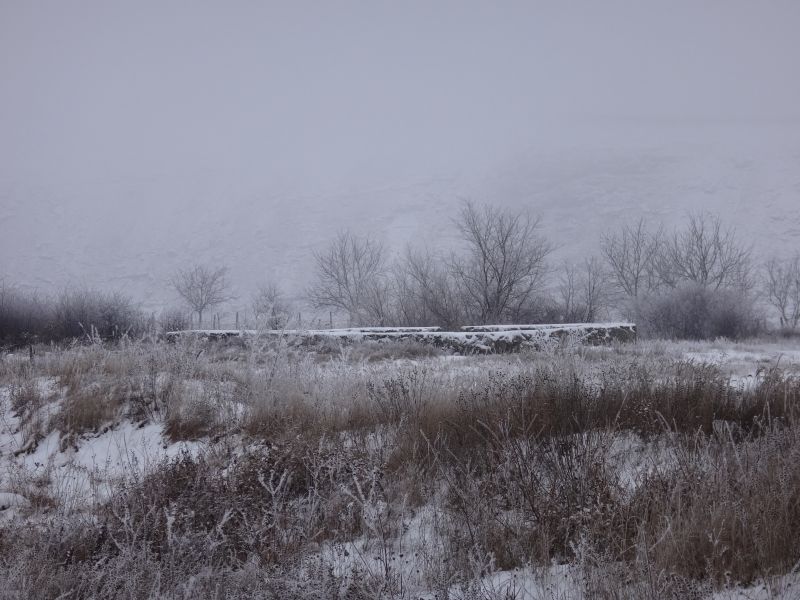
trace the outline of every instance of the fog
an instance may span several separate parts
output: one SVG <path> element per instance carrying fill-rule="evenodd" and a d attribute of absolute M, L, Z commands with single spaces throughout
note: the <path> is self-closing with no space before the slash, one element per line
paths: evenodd
<path fill-rule="evenodd" d="M 532 208 L 565 256 L 591 250 L 600 230 L 628 217 L 648 216 L 672 222 L 689 209 L 706 208 L 722 213 L 757 243 L 781 253 L 800 241 L 800 3 L 795 1 L 613 2 L 128 2 L 3 2 L 0 16 L 0 278 L 46 290 L 73 282 L 124 291 L 155 307 L 174 301 L 166 283 L 173 269 L 199 260 L 228 265 L 242 295 L 266 276 L 282 280 L 296 294 L 306 281 L 311 251 L 344 227 L 371 232 L 398 250 L 409 240 L 447 244 L 449 216 L 460 198 Z"/>

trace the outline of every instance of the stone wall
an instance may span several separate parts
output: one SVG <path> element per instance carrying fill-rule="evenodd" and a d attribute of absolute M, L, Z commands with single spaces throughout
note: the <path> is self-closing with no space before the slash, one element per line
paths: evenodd
<path fill-rule="evenodd" d="M 319 330 L 254 331 L 250 330 L 195 330 L 170 332 L 165 335 L 169 341 L 184 336 L 193 336 L 209 340 L 228 340 L 251 335 L 257 335 L 285 339 L 290 346 L 314 348 L 335 341 L 344 344 L 351 344 L 363 341 L 411 341 L 429 344 L 460 354 L 516 352 L 524 348 L 542 350 L 566 343 L 593 345 L 630 342 L 636 340 L 636 325 L 631 323 L 588 324 L 497 326 L 469 326 L 457 331 L 442 331 L 438 328 L 366 328 Z"/>

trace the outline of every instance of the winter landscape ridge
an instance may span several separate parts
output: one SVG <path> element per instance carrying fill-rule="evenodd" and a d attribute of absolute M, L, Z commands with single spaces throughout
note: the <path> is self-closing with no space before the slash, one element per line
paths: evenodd
<path fill-rule="evenodd" d="M 330 0 L 128 0 L 0 0 L 0 600 L 800 600 L 800 0 Z"/>
<path fill-rule="evenodd" d="M 398 255 L 408 243 L 446 250 L 459 242 L 451 222 L 464 198 L 514 209 L 524 208 L 541 217 L 541 232 L 557 246 L 552 263 L 599 254 L 600 235 L 643 217 L 654 226 L 676 227 L 689 212 L 704 210 L 720 216 L 726 225 L 735 227 L 742 240 L 753 245 L 756 258 L 790 255 L 800 243 L 800 124 L 789 122 L 701 129 L 693 134 L 690 124 L 652 124 L 638 128 L 624 123 L 612 132 L 633 130 L 636 141 L 596 143 L 596 147 L 539 149 L 510 158 L 492 168 L 474 172 L 426 173 L 406 180 L 360 184 L 356 178 L 347 186 L 318 190 L 297 182 L 275 190 L 271 181 L 231 169 L 110 177 L 99 173 L 87 179 L 35 182 L 0 171 L 0 250 L 5 278 L 26 288 L 50 291 L 69 285 L 118 290 L 144 302 L 144 309 L 156 311 L 179 302 L 169 291 L 171 274 L 191 263 L 226 264 L 244 307 L 251 292 L 264 280 L 279 281 L 289 297 L 302 298 L 313 264 L 313 253 L 344 229 L 380 240 Z M 234 301 L 226 310 L 239 309 Z"/>

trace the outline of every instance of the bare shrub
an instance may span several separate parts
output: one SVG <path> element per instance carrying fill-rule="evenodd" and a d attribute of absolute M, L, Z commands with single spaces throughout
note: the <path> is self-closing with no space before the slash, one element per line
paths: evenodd
<path fill-rule="evenodd" d="M 48 301 L 35 293 L 24 293 L 3 280 L 0 280 L 0 343 L 14 345 L 48 339 L 52 322 L 52 307 Z"/>
<path fill-rule="evenodd" d="M 645 337 L 659 337 L 669 339 L 713 339 L 719 337 L 739 339 L 757 335 L 763 328 L 763 321 L 751 296 L 746 292 L 733 289 L 713 289 L 697 283 L 687 283 L 670 290 L 658 292 L 640 298 L 635 305 L 634 312 L 638 328 L 636 332 Z"/>
<path fill-rule="evenodd" d="M 268 282 L 259 287 L 252 299 L 251 304 L 252 310 L 258 324 L 272 330 L 278 330 L 286 328 L 290 319 L 291 307 L 282 290 L 273 282 Z"/>
<path fill-rule="evenodd" d="M 132 300 L 120 293 L 107 293 L 86 289 L 64 290 L 57 300 L 54 311 L 54 335 L 56 339 L 81 338 L 91 339 L 96 336 L 103 340 L 112 340 L 135 336 L 145 330 L 145 320 L 143 315 L 133 304 Z"/>
<path fill-rule="evenodd" d="M 145 599 L 154 597 L 229 598 L 285 598 L 291 600 L 345 598 L 368 600 L 388 595 L 387 582 L 382 578 L 365 574 L 350 576 L 335 574 L 323 560 L 310 558 L 278 564 L 266 563 L 255 558 L 241 562 L 229 543 L 221 548 L 219 542 L 226 534 L 247 533 L 247 524 L 242 522 L 238 503 L 226 507 L 223 502 L 237 497 L 236 483 L 250 483 L 246 474 L 224 481 L 212 474 L 205 480 L 206 465 L 163 465 L 163 473 L 174 478 L 139 479 L 139 484 L 119 490 L 115 503 L 103 508 L 102 522 L 80 516 L 34 526 L 5 527 L 0 553 L 4 565 L 0 577 L 4 597 L 55 599 L 64 597 Z M 268 502 L 248 511 L 245 516 L 264 515 L 268 519 L 275 504 Z M 241 500 L 263 499 L 259 493 L 245 489 Z M 236 538 L 237 548 L 244 548 L 250 541 Z M 212 490 L 229 494 L 215 498 L 207 493 Z M 196 520 L 191 517 L 195 509 L 200 511 Z M 207 518 L 220 518 L 218 523 L 208 522 Z M 227 508 L 232 516 L 225 518 Z"/>
<path fill-rule="evenodd" d="M 191 315 L 188 314 L 183 310 L 179 308 L 170 308 L 162 311 L 159 317 L 159 327 L 162 332 L 179 331 L 188 330 L 191 326 Z"/>
<path fill-rule="evenodd" d="M 496 427 L 483 426 L 484 447 L 472 457 L 439 461 L 441 475 L 447 484 L 446 508 L 450 517 L 448 536 L 455 561 L 469 562 L 463 552 L 479 552 L 491 556 L 497 568 L 510 569 L 531 563 L 542 564 L 574 558 L 577 544 L 588 540 L 596 547 L 610 544 L 620 511 L 619 497 L 614 478 L 607 469 L 608 436 L 596 433 L 558 438 L 540 438 L 532 422 L 524 435 L 514 434 L 509 422 L 499 422 Z"/>
<path fill-rule="evenodd" d="M 268 440 L 273 439 L 283 440 L 302 433 L 310 439 L 321 437 L 325 428 L 335 429 L 336 418 L 326 422 L 328 427 L 321 427 L 325 420 L 323 415 L 315 411 L 313 405 L 300 395 L 289 395 L 280 399 L 272 397 L 261 397 L 255 400 L 249 408 L 248 413 L 243 424 L 244 430 L 251 436 Z"/>
<path fill-rule="evenodd" d="M 23 293 L 4 283 L 0 283 L 0 342 L 15 344 L 55 341 L 70 339 L 113 340 L 137 337 L 146 330 L 146 319 L 130 298 L 118 292 L 108 293 L 90 289 L 65 289 L 57 298 L 53 299 L 32 293 Z"/>
<path fill-rule="evenodd" d="M 165 397 L 165 418 L 164 429 L 167 436 L 174 441 L 200 439 L 210 435 L 219 435 L 228 430 L 238 429 L 240 419 L 233 401 L 237 382 L 228 380 L 225 373 L 209 365 L 207 372 L 194 379 L 179 378 L 171 382 L 168 396 Z"/>
<path fill-rule="evenodd" d="M 288 564 L 310 544 L 319 542 L 329 536 L 357 536 L 362 530 L 364 522 L 357 506 L 346 507 L 348 490 L 368 491 L 375 486 L 374 471 L 364 456 L 335 447 L 319 448 L 296 441 L 290 443 L 251 449 L 235 458 L 225 471 L 219 469 L 212 456 L 194 458 L 186 452 L 139 481 L 125 486 L 107 507 L 111 530 L 117 539 L 133 536 L 159 554 L 172 552 L 178 540 L 189 552 L 204 548 L 213 563 L 241 566 L 254 558 L 267 563 Z"/>
<path fill-rule="evenodd" d="M 386 378 L 379 382 L 368 381 L 366 388 L 369 403 L 373 405 L 380 415 L 381 422 L 388 423 L 396 423 L 410 418 L 417 424 L 427 407 L 428 384 L 425 370 L 414 367 L 398 372 L 396 377 Z"/>

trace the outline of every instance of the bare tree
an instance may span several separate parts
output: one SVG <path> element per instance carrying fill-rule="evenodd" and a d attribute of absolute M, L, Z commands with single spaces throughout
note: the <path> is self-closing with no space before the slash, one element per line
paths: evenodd
<path fill-rule="evenodd" d="M 578 292 L 578 273 L 575 266 L 565 262 L 563 267 L 558 286 L 558 293 L 561 303 L 561 320 L 564 322 L 576 322 L 582 319 L 578 315 L 582 312 L 579 307 Z"/>
<path fill-rule="evenodd" d="M 640 219 L 634 224 L 625 224 L 618 233 L 603 235 L 601 242 L 601 251 L 610 269 L 611 274 L 618 288 L 629 298 L 637 298 L 640 293 L 649 291 L 653 288 L 655 281 L 654 265 L 663 239 L 663 231 L 650 232 L 644 219 Z"/>
<path fill-rule="evenodd" d="M 214 268 L 203 265 L 197 265 L 189 269 L 177 271 L 172 280 L 172 284 L 177 293 L 183 298 L 191 309 L 198 314 L 198 324 L 202 326 L 203 313 L 208 309 L 223 303 L 232 298 L 229 292 L 229 283 L 227 279 L 227 267 Z"/>
<path fill-rule="evenodd" d="M 362 313 L 366 322 L 380 326 L 392 325 L 395 318 L 394 312 L 395 302 L 393 297 L 394 289 L 391 280 L 385 272 L 382 276 L 376 279 L 373 286 L 367 288 Z"/>
<path fill-rule="evenodd" d="M 358 237 L 347 231 L 338 234 L 325 251 L 314 253 L 316 280 L 308 292 L 309 297 L 315 307 L 339 309 L 347 313 L 351 325 L 363 322 L 368 319 L 374 319 L 373 323 L 385 320 L 384 310 L 387 293 L 384 288 L 387 269 L 386 252 L 382 244 L 367 237 Z"/>
<path fill-rule="evenodd" d="M 391 286 L 394 298 L 393 309 L 395 324 L 399 326 L 422 326 L 430 324 L 431 318 L 421 299 L 420 287 L 413 276 L 408 256 L 413 256 L 413 252 L 409 246 L 406 259 L 397 261 L 393 264 L 390 272 Z"/>
<path fill-rule="evenodd" d="M 291 308 L 283 292 L 275 282 L 267 282 L 259 287 L 251 300 L 251 307 L 256 320 L 263 324 L 270 329 L 281 329 L 285 328 L 289 320 L 289 316 L 291 312 Z"/>
<path fill-rule="evenodd" d="M 601 262 L 597 257 L 591 257 L 578 266 L 565 263 L 559 284 L 558 289 L 562 304 L 562 319 L 566 322 L 595 322 L 608 307 L 610 296 L 610 287 L 608 283 L 608 275 Z"/>
<path fill-rule="evenodd" d="M 538 233 L 539 220 L 525 211 L 511 212 L 487 205 L 479 208 L 470 202 L 464 202 L 455 223 L 466 245 L 466 255 L 453 255 L 450 262 L 451 269 L 465 298 L 469 303 L 476 318 L 485 323 L 517 319 L 526 306 L 541 288 L 547 273 L 546 259 L 553 249 L 552 245 Z"/>
<path fill-rule="evenodd" d="M 792 258 L 782 261 L 776 258 L 770 259 L 765 265 L 765 273 L 764 282 L 767 300 L 778 312 L 781 327 L 795 331 L 800 323 L 800 254 L 795 254 Z"/>
<path fill-rule="evenodd" d="M 584 317 L 585 322 L 593 322 L 598 320 L 608 307 L 610 295 L 610 290 L 608 274 L 601 261 L 596 257 L 591 257 L 583 262 L 582 268 L 581 289 L 583 303 L 585 308 Z"/>
<path fill-rule="evenodd" d="M 682 231 L 677 231 L 661 245 L 654 263 L 655 269 L 661 283 L 672 289 L 682 282 L 693 282 L 712 289 L 731 288 L 747 289 L 752 286 L 751 277 L 751 257 L 752 249 L 740 242 L 733 228 L 723 228 L 720 218 L 708 213 L 689 214 L 687 227 Z"/>
<path fill-rule="evenodd" d="M 402 287 L 396 287 L 398 292 L 396 297 L 403 302 L 397 306 L 409 318 L 407 325 L 438 325 L 450 328 L 454 328 L 463 324 L 467 318 L 465 305 L 456 280 L 451 271 L 447 269 L 445 264 L 429 251 L 414 251 L 409 248 L 406 253 L 400 280 Z"/>

